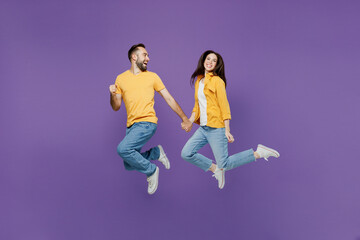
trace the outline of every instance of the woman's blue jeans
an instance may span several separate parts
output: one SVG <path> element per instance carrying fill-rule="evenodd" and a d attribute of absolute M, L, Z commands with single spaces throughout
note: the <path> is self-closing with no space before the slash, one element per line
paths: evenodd
<path fill-rule="evenodd" d="M 214 128 L 206 126 L 201 126 L 193 135 L 188 141 L 183 148 L 181 154 L 182 158 L 187 161 L 199 167 L 205 171 L 209 170 L 212 164 L 212 160 L 208 158 L 201 154 L 197 153 L 200 148 L 209 143 L 215 157 L 216 163 L 219 168 L 224 168 L 225 170 L 229 170 L 248 163 L 255 161 L 254 153 L 253 149 L 251 149 L 235 154 L 231 156 L 228 156 L 228 140 L 225 134 L 225 128 Z"/>
<path fill-rule="evenodd" d="M 146 143 L 155 133 L 157 128 L 157 124 L 149 122 L 138 122 L 129 127 L 126 131 L 126 135 L 117 147 L 117 151 L 124 161 L 124 165 L 126 170 L 136 170 L 149 176 L 150 176 L 154 173 L 156 169 L 156 165 L 150 162 L 150 160 L 158 160 L 160 155 L 160 149 L 157 147 L 152 148 L 146 152 L 140 153 L 141 149 Z"/>

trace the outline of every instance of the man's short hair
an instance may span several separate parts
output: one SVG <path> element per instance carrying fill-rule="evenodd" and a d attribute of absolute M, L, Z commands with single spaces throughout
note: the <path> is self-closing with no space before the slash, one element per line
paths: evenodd
<path fill-rule="evenodd" d="M 141 43 L 134 45 L 129 49 L 128 54 L 129 61 L 131 62 L 131 57 L 133 53 L 137 50 L 138 50 L 139 47 L 141 47 L 145 48 L 145 45 Z"/>

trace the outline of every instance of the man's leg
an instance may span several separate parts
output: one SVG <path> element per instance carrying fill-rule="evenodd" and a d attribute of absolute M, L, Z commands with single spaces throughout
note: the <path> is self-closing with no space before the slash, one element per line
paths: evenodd
<path fill-rule="evenodd" d="M 158 160 L 160 156 L 160 150 L 158 146 L 157 146 L 155 147 L 154 147 L 146 151 L 141 153 L 141 155 L 145 158 L 149 160 Z"/>
<path fill-rule="evenodd" d="M 154 173 L 157 165 L 153 164 L 139 152 L 145 144 L 154 134 L 158 125 L 148 122 L 138 122 L 140 123 L 135 123 L 128 129 L 125 137 L 117 147 L 118 154 L 123 158 L 125 167 L 128 170 L 136 170 L 147 175 L 149 177 Z M 154 158 L 157 151 L 151 151 L 147 156 Z"/>

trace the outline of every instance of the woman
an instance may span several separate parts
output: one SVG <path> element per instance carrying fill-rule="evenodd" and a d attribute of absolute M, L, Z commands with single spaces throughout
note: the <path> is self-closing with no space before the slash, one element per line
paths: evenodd
<path fill-rule="evenodd" d="M 218 180 L 218 186 L 221 190 L 225 184 L 225 172 L 241 165 L 252 162 L 259 158 L 267 158 L 271 156 L 278 158 L 281 155 L 275 150 L 259 144 L 255 152 L 251 149 L 229 156 L 228 155 L 228 142 L 234 142 L 234 138 L 230 132 L 230 121 L 231 117 L 229 104 L 227 99 L 225 87 L 226 87 L 226 82 L 223 58 L 214 51 L 208 50 L 202 54 L 199 60 L 198 65 L 191 77 L 191 84 L 195 84 L 195 105 L 189 120 L 201 125 L 188 141 L 182 150 L 181 155 L 183 159 L 199 167 L 205 171 L 209 170 L 215 174 L 211 175 Z M 209 143 L 215 157 L 216 165 L 210 159 L 196 152 L 206 144 Z M 183 128 L 187 131 L 190 130 Z"/>

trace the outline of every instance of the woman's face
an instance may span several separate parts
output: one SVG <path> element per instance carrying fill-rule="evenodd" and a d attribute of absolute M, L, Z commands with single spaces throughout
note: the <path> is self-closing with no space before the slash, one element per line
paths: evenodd
<path fill-rule="evenodd" d="M 208 73 L 208 72 L 212 72 L 216 66 L 217 62 L 217 56 L 213 53 L 211 53 L 207 55 L 205 60 L 204 63 L 205 72 Z"/>

